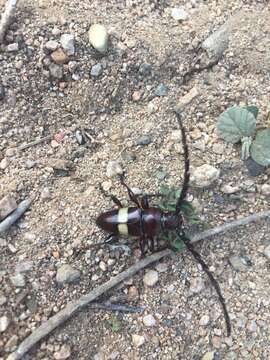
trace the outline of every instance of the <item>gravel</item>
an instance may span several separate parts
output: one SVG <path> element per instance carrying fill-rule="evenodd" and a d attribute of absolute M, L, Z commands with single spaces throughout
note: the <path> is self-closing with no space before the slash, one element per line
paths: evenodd
<path fill-rule="evenodd" d="M 33 198 L 32 207 L 7 231 L 1 235 L 0 280 L 1 317 L 6 315 L 12 322 L 0 336 L 0 357 L 4 358 L 32 331 L 75 299 L 104 283 L 139 260 L 141 256 L 137 238 L 120 238 L 110 245 L 92 246 L 103 242 L 106 236 L 94 223 L 98 214 L 116 207 L 110 199 L 102 195 L 98 185 L 108 181 L 107 192 L 118 197 L 124 206 L 132 205 L 116 174 L 109 178 L 106 173 L 108 162 L 115 161 L 119 164 L 129 186 L 150 194 L 159 193 L 161 185 L 181 186 L 184 166 L 180 131 L 173 112 L 175 108 L 182 112 L 189 147 L 191 170 L 209 164 L 219 171 L 219 176 L 206 179 L 208 187 L 190 186 L 188 196 L 199 208 L 200 223 L 192 226 L 192 231 L 211 228 L 239 218 L 269 209 L 269 169 L 252 164 L 249 170 L 240 159 L 240 146 L 224 143 L 216 133 L 217 118 L 228 106 L 254 104 L 260 108 L 258 123 L 267 127 L 267 97 L 269 93 L 269 9 L 262 2 L 232 1 L 204 1 L 174 2 L 151 0 L 81 2 L 44 0 L 31 3 L 31 9 L 19 5 L 1 48 L 0 123 L 0 199 L 11 193 L 18 203 L 27 198 Z M 221 308 L 216 295 L 206 276 L 186 250 L 164 259 L 167 269 L 161 272 L 157 264 L 154 286 L 146 286 L 143 281 L 145 270 L 113 289 L 100 300 L 144 307 L 144 314 L 116 313 L 85 308 L 52 333 L 27 354 L 28 359 L 51 359 L 66 346 L 70 348 L 69 358 L 92 359 L 97 355 L 102 359 L 118 358 L 155 359 L 201 359 L 206 357 L 225 359 L 267 359 L 269 343 L 267 328 L 269 317 L 269 218 L 217 236 L 195 245 L 218 280 L 232 320 L 232 336 L 227 340 Z M 59 285 L 55 275 L 65 263 L 79 273 L 79 281 Z M 102 50 L 89 42 L 89 27 L 98 22 L 105 27 Z M 23 287 L 16 287 L 10 280 L 16 273 L 16 267 L 29 261 L 33 264 L 29 271 L 16 274 L 23 275 Z M 247 255 L 253 263 L 242 264 L 248 271 L 236 271 L 227 259 Z M 172 7 L 184 9 L 189 17 L 185 20 L 174 20 L 171 15 Z M 65 53 L 67 62 L 56 64 L 51 55 L 58 48 Z M 144 135 L 151 136 L 152 142 L 147 146 L 137 146 L 135 141 Z M 156 326 L 146 327 L 141 319 L 151 313 L 156 321 Z M 75 137 L 76 129 L 91 135 L 79 144 Z M 102 63 L 102 72 L 98 77 L 91 76 L 91 68 Z M 168 174 L 161 182 L 155 175 L 159 168 Z M 218 34 L 224 23 L 229 28 L 223 39 Z M 19 150 L 24 145 L 48 137 L 52 138 Z M 164 95 L 154 94 L 161 84 L 165 87 Z M 225 184 L 240 189 L 233 194 L 228 187 L 223 194 Z M 54 136 L 63 132 L 65 136 L 58 142 Z M 70 40 L 64 44 L 62 34 L 67 34 Z M 202 285 L 194 279 L 203 279 L 203 289 L 196 293 Z M 202 317 L 208 314 L 210 319 L 208 325 Z M 150 205 L 154 205 L 157 199 L 150 197 Z M 114 322 L 121 325 L 115 332 Z M 200 46 L 208 38 L 205 49 Z M 208 62 L 218 60 L 214 67 Z M 28 166 L 27 159 L 36 163 Z"/>

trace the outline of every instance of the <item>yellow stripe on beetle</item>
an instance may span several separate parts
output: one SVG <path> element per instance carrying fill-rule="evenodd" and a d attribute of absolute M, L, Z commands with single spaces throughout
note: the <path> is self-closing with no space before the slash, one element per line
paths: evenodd
<path fill-rule="evenodd" d="M 128 208 L 120 208 L 118 212 L 117 219 L 118 226 L 117 224 L 119 234 L 124 235 L 128 235 L 128 227 L 127 223 L 128 219 Z"/>

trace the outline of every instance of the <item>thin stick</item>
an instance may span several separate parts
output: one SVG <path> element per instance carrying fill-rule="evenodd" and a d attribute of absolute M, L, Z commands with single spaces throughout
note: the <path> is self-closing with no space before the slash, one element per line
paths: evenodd
<path fill-rule="evenodd" d="M 97 288 L 93 290 L 89 293 L 81 297 L 76 301 L 68 303 L 65 308 L 49 319 L 42 324 L 29 335 L 19 346 L 16 351 L 15 351 L 8 356 L 7 360 L 14 360 L 21 359 L 28 351 L 33 346 L 57 327 L 63 323 L 78 311 L 88 304 L 126 279 L 132 276 L 142 269 L 146 267 L 150 264 L 159 260 L 162 258 L 171 254 L 171 250 L 167 250 L 169 249 L 153 254 L 133 265 L 128 269 L 119 274 Z"/>
<path fill-rule="evenodd" d="M 92 309 L 100 309 L 110 311 L 114 311 L 132 313 L 140 313 L 144 311 L 144 308 L 142 307 L 136 307 L 123 304 L 115 304 L 109 303 L 105 302 L 107 303 L 91 303 L 87 306 L 90 307 Z"/>
<path fill-rule="evenodd" d="M 264 218 L 270 217 L 270 210 L 258 213 L 236 220 L 230 222 L 214 228 L 194 235 L 189 238 L 191 238 L 191 242 L 194 243 L 209 237 L 217 235 L 226 231 L 229 231 L 237 227 L 241 226 L 246 225 L 252 222 L 258 221 Z"/>
<path fill-rule="evenodd" d="M 17 149 L 20 151 L 24 150 L 28 148 L 39 144 L 48 140 L 51 140 L 52 139 L 52 135 L 48 135 L 48 136 L 35 140 L 27 144 L 23 145 L 22 145 Z"/>
<path fill-rule="evenodd" d="M 23 200 L 18 206 L 16 210 L 15 210 L 1 222 L 0 223 L 0 234 L 4 232 L 10 228 L 24 213 L 29 207 L 32 201 L 33 200 L 27 199 L 25 200 Z"/>
<path fill-rule="evenodd" d="M 7 360 L 16 360 L 20 359 L 36 344 L 42 339 L 53 331 L 57 327 L 62 324 L 78 311 L 120 283 L 153 263 L 158 261 L 164 257 L 172 255 L 172 250 L 167 249 L 156 253 L 155 253 L 143 259 L 126 270 L 111 279 L 97 288 L 73 302 L 69 302 L 64 309 L 39 326 L 41 327 L 34 330 L 19 346 L 16 351 L 12 353 L 8 356 Z M 257 221 L 270 216 L 270 211 L 260 212 L 242 219 L 236 220 L 201 233 L 191 237 L 191 242 L 193 243 L 204 239 L 211 236 L 219 234 L 227 230 L 231 230 L 236 227 L 248 224 L 252 222 Z"/>
<path fill-rule="evenodd" d="M 8 0 L 6 4 L 5 9 L 2 15 L 0 23 L 0 45 L 3 41 L 5 36 L 5 34 L 8 28 L 15 13 L 16 3 L 17 5 L 17 0 Z"/>

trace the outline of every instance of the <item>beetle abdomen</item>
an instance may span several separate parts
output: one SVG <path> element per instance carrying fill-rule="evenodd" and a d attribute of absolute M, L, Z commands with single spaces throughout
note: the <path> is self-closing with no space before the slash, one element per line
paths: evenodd
<path fill-rule="evenodd" d="M 98 217 L 96 222 L 98 226 L 107 232 L 117 235 L 121 235 L 140 236 L 142 235 L 141 218 L 142 216 L 140 208 L 134 207 L 129 207 L 127 208 L 121 208 L 118 210 L 113 210 L 103 213 Z"/>

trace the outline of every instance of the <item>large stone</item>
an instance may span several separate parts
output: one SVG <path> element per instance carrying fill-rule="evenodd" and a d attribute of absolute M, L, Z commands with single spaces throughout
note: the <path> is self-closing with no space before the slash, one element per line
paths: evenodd
<path fill-rule="evenodd" d="M 108 178 L 111 178 L 118 175 L 122 175 L 123 174 L 123 170 L 120 164 L 116 161 L 109 161 L 108 166 L 107 164 L 106 174 Z"/>
<path fill-rule="evenodd" d="M 148 327 L 152 327 L 156 325 L 156 320 L 153 315 L 149 314 L 150 315 L 146 315 L 143 317 L 143 321 L 144 325 Z"/>
<path fill-rule="evenodd" d="M 58 48 L 58 49 L 52 52 L 51 57 L 54 62 L 59 65 L 67 63 L 69 59 L 66 53 L 60 48 Z"/>
<path fill-rule="evenodd" d="M 154 270 L 148 270 L 144 276 L 143 281 L 145 285 L 151 287 L 155 285 L 158 281 L 159 277 L 158 272 Z"/>
<path fill-rule="evenodd" d="M 0 332 L 4 332 L 8 327 L 10 323 L 10 319 L 6 316 L 2 316 L 1 318 L 0 316 Z"/>
<path fill-rule="evenodd" d="M 68 56 L 74 55 L 75 52 L 74 37 L 72 34 L 63 34 L 60 39 L 60 41 L 61 45 L 65 52 Z"/>
<path fill-rule="evenodd" d="M 220 170 L 208 164 L 205 164 L 195 169 L 194 170 L 191 176 L 191 182 L 194 186 L 199 187 L 201 188 L 210 186 L 214 181 L 218 179 L 220 174 Z"/>
<path fill-rule="evenodd" d="M 108 33 L 106 29 L 103 25 L 99 24 L 94 24 L 90 27 L 89 32 L 89 41 L 92 46 L 99 52 L 103 54 L 107 52 L 108 42 Z"/>
<path fill-rule="evenodd" d="M 138 347 L 142 346 L 145 342 L 145 340 L 144 336 L 136 335 L 138 334 L 133 334 L 132 337 L 132 341 L 134 345 L 134 346 Z"/>
<path fill-rule="evenodd" d="M 63 265 L 57 270 L 56 278 L 56 281 L 60 284 L 74 283 L 75 282 L 79 281 L 80 277 L 80 271 L 76 269 L 74 269 L 71 265 L 67 264 Z"/>
<path fill-rule="evenodd" d="M 15 198 L 11 195 L 9 194 L 0 200 L 0 220 L 4 219 L 7 216 L 11 213 L 17 208 L 17 204 Z"/>
<path fill-rule="evenodd" d="M 242 256 L 234 255 L 229 258 L 229 261 L 233 268 L 237 271 L 244 272 L 248 270 L 248 269 L 251 265 L 251 263 L 250 259 L 246 256 Z"/>

